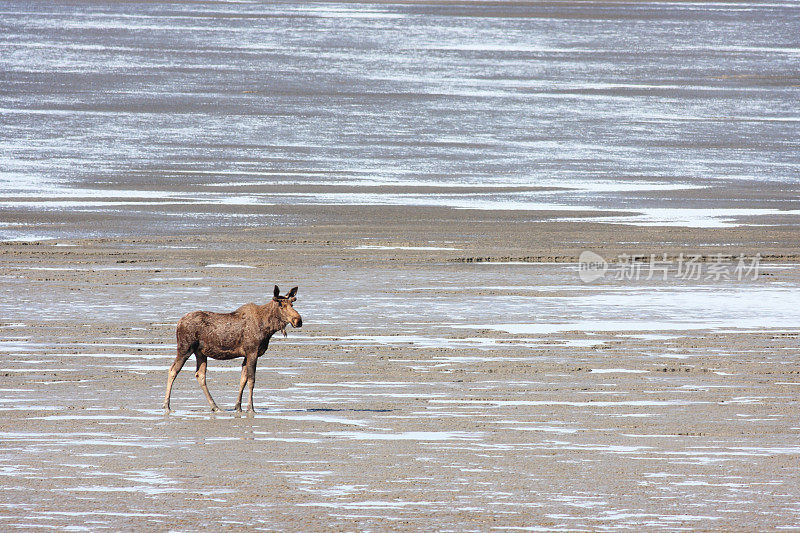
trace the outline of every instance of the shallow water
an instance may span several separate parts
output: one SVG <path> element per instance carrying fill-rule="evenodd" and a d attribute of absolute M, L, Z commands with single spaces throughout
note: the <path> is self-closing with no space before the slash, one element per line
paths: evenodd
<path fill-rule="evenodd" d="M 0 237 L 9 240 L 131 233 L 131 224 L 154 231 L 277 223 L 270 218 L 274 205 L 409 205 L 480 209 L 557 211 L 590 220 L 611 214 L 615 223 L 718 227 L 754 220 L 741 216 L 781 214 L 788 205 L 762 201 L 745 207 L 722 194 L 729 185 L 797 184 L 800 161 L 796 144 L 800 15 L 795 2 L 695 3 L 662 2 L 554 4 L 368 4 L 283 2 L 266 6 L 244 3 L 193 2 L 174 4 L 94 2 L 90 4 L 4 1 L 0 3 L 0 66 L 4 98 L 0 113 L 0 210 L 36 214 L 80 211 L 114 216 L 116 224 L 92 222 L 88 227 L 1 224 Z M 420 187 L 483 187 L 471 192 L 414 192 Z M 492 190 L 508 186 L 568 188 L 556 191 Z M 688 203 L 679 193 L 699 188 L 707 191 Z M 797 222 L 796 202 L 781 220 Z M 411 188 L 401 193 L 386 186 Z"/>

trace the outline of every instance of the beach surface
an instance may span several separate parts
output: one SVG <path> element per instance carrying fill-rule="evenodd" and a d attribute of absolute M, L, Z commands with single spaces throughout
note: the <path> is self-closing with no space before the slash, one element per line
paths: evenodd
<path fill-rule="evenodd" d="M 0 517 L 5 529 L 203 529 L 246 528 L 270 530 L 591 530 L 771 530 L 798 525 L 798 444 L 797 293 L 800 271 L 795 257 L 764 261 L 756 278 L 692 279 L 615 279 L 626 267 L 613 263 L 605 276 L 588 284 L 580 281 L 577 255 L 544 245 L 546 233 L 614 238 L 618 227 L 533 224 L 527 238 L 540 244 L 512 246 L 521 220 L 491 228 L 496 244 L 479 242 L 489 229 L 476 220 L 423 232 L 414 223 L 366 221 L 348 231 L 314 227 L 228 231 L 200 236 L 126 238 L 2 245 L 2 433 Z M 228 311 L 247 301 L 267 302 L 275 282 L 285 291 L 296 284 L 304 327 L 275 337 L 258 365 L 254 416 L 232 412 L 241 367 L 234 361 L 209 361 L 209 388 L 224 412 L 212 415 L 193 376 L 193 358 L 176 380 L 170 416 L 161 410 L 167 368 L 174 357 L 174 324 L 183 313 L 196 309 Z M 762 229 L 737 231 L 744 242 L 760 242 Z M 693 229 L 680 234 L 704 243 L 712 230 Z M 593 250 L 611 258 L 624 244 Z M 759 249 L 742 244 L 727 251 L 750 254 Z M 364 220 L 366 214 L 354 209 L 349 218 Z M 666 243 L 638 243 L 635 251 Z M 513 258 L 525 252 L 541 259 Z"/>
<path fill-rule="evenodd" d="M 765 531 L 800 530 L 800 331 L 800 152 L 798 144 L 798 10 L 795 2 L 274 3 L 187 2 L 178 4 L 1 2 L 0 11 L 0 529 L 7 531 L 247 530 L 288 531 Z M 232 311 L 246 302 L 267 303 L 276 284 L 285 292 L 296 285 L 303 326 L 273 338 L 257 369 L 254 415 L 233 412 L 241 367 L 237 361 L 209 361 L 208 385 L 223 413 L 210 413 L 190 359 L 174 384 L 171 415 L 161 408 L 179 317 L 193 310 Z"/>

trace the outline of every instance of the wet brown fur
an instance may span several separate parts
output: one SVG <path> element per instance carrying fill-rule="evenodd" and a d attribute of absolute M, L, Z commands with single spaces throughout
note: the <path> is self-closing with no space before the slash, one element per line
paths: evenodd
<path fill-rule="evenodd" d="M 175 379 L 188 358 L 194 353 L 197 363 L 196 378 L 206 396 L 212 411 L 220 410 L 209 393 L 206 383 L 207 358 L 225 360 L 244 357 L 238 396 L 235 409 L 241 412 L 241 402 L 245 384 L 249 385 L 249 402 L 248 411 L 253 411 L 253 392 L 257 359 L 266 352 L 271 336 L 278 331 L 285 331 L 286 325 L 290 323 L 295 327 L 302 327 L 302 318 L 292 306 L 298 287 L 293 288 L 286 296 L 279 296 L 279 288 L 275 286 L 273 299 L 265 305 L 247 304 L 230 313 L 217 313 L 205 311 L 190 312 L 179 320 L 176 331 L 177 343 L 177 355 L 169 370 L 166 393 L 163 406 L 169 413 L 171 390 Z"/>

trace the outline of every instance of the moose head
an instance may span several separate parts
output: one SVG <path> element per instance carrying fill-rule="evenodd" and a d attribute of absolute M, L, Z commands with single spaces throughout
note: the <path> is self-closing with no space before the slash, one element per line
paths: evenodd
<path fill-rule="evenodd" d="M 297 328 L 302 327 L 302 319 L 299 313 L 293 309 L 292 303 L 296 300 L 295 294 L 297 293 L 298 287 L 292 288 L 285 296 L 281 296 L 279 287 L 275 284 L 273 295 L 273 301 L 277 302 L 278 306 L 278 314 L 280 319 L 286 323 L 291 323 L 293 327 Z"/>

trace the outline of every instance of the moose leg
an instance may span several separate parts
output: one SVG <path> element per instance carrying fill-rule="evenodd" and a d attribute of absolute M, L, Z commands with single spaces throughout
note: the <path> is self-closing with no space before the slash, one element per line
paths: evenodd
<path fill-rule="evenodd" d="M 197 368 L 195 376 L 203 391 L 211 408 L 213 412 L 221 411 L 214 401 L 210 393 L 206 384 L 207 357 L 204 355 L 199 353 L 195 353 L 197 364 Z"/>
<path fill-rule="evenodd" d="M 235 410 L 241 413 L 241 403 L 245 385 L 249 385 L 249 401 L 248 412 L 254 412 L 253 399 L 254 380 L 257 358 L 253 357 L 252 361 L 246 358 L 242 366 L 242 371 L 240 379 L 239 390 Z"/>
<path fill-rule="evenodd" d="M 187 360 L 191 354 L 191 350 L 181 350 L 179 346 L 178 353 L 168 372 L 168 377 L 166 390 L 163 407 L 167 412 L 171 412 L 170 405 L 170 399 L 172 387 L 175 379 Z"/>
<path fill-rule="evenodd" d="M 247 381 L 247 359 L 245 359 L 242 364 L 242 368 L 237 399 L 235 406 L 235 411 L 240 412 L 242 411 L 241 404 L 244 388 Z"/>
<path fill-rule="evenodd" d="M 257 358 L 253 358 L 252 363 L 247 364 L 247 381 L 249 389 L 249 397 L 248 412 L 255 412 L 254 407 L 254 394 L 255 374 L 256 370 Z"/>

